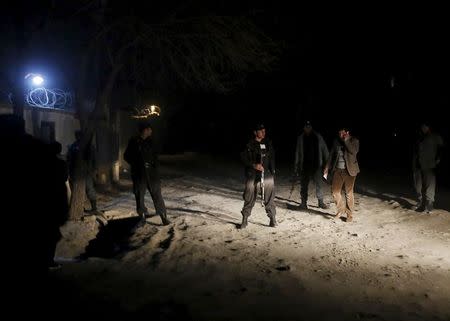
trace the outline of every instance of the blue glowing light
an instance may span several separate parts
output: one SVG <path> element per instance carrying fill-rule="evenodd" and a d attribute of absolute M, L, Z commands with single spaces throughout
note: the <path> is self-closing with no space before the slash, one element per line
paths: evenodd
<path fill-rule="evenodd" d="M 38 85 L 38 86 L 42 84 L 44 82 L 44 78 L 42 76 L 38 75 L 37 75 L 33 77 L 32 80 L 33 84 Z"/>

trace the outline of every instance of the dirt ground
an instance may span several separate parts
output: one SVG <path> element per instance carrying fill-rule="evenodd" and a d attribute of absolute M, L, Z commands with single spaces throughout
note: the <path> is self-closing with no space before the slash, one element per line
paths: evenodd
<path fill-rule="evenodd" d="M 313 187 L 310 188 L 309 208 L 306 212 L 298 209 L 299 192 L 298 185 L 292 194 L 287 170 L 279 174 L 276 181 L 278 228 L 268 228 L 269 220 L 260 204 L 256 204 L 246 229 L 240 230 L 243 185 L 242 170 L 235 164 L 227 167 L 212 158 L 174 157 L 162 158 L 163 194 L 172 224 L 163 227 L 158 216 L 150 217 L 144 226 L 133 226 L 134 198 L 130 189 L 112 197 L 103 197 L 101 204 L 108 224 L 102 227 L 94 217 L 81 224 L 89 226 L 89 233 L 69 226 L 63 227 L 65 238 L 58 246 L 57 259 L 64 264 L 61 269 L 51 272 L 49 286 L 55 294 L 51 301 L 58 307 L 84 314 L 92 313 L 107 316 L 146 316 L 153 320 L 450 320 L 450 210 L 439 208 L 429 215 L 416 213 L 411 208 L 413 200 L 400 194 L 380 193 L 393 188 L 383 188 L 385 182 L 362 175 L 357 178 L 356 210 L 353 222 L 332 218 L 335 211 L 328 186 L 324 186 L 327 202 L 331 204 L 330 210 L 318 209 Z M 110 232 L 99 246 L 100 235 L 110 227 Z M 450 198 L 445 190 L 441 190 L 437 197 Z M 146 200 L 150 212 L 154 211 L 148 194 Z M 129 187 L 130 182 L 124 179 L 123 184 Z"/>

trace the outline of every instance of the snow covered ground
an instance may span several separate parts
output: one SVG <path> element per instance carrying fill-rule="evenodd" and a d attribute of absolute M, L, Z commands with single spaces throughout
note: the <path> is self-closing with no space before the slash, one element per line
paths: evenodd
<path fill-rule="evenodd" d="M 414 200 L 399 194 L 382 193 L 393 188 L 383 188 L 383 180 L 370 180 L 368 173 L 357 178 L 356 210 L 353 223 L 333 219 L 334 205 L 328 210 L 319 209 L 314 194 L 310 194 L 309 211 L 298 210 L 299 190 L 297 186 L 290 200 L 289 170 L 281 170 L 276 182 L 278 228 L 268 228 L 269 220 L 260 204 L 256 203 L 247 229 L 240 230 L 243 185 L 242 168 L 237 164 L 228 164 L 217 159 L 193 156 L 189 157 L 163 157 L 163 193 L 172 225 L 162 226 L 158 216 L 149 217 L 146 225 L 130 230 L 125 247 L 118 246 L 115 254 L 104 258 L 91 256 L 80 262 L 66 262 L 60 270 L 52 272 L 51 278 L 56 293 L 63 291 L 65 299 L 56 300 L 58 305 L 79 311 L 88 310 L 104 315 L 148 316 L 152 320 L 182 319 L 187 320 L 450 320 L 450 212 L 439 208 L 429 215 L 417 213 L 409 209 Z M 130 190 L 103 202 L 104 215 L 110 222 L 134 215 L 134 198 Z M 60 243 L 57 254 L 59 258 L 68 258 L 74 253 L 69 251 L 71 239 L 65 228 L 66 239 Z M 440 190 L 438 197 L 449 199 L 448 191 Z M 327 201 L 331 202 L 329 187 L 325 187 Z M 147 194 L 147 206 L 153 211 L 151 199 Z"/>

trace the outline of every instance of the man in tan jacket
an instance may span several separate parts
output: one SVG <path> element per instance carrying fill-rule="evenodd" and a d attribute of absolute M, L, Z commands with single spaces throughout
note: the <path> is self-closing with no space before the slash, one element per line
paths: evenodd
<path fill-rule="evenodd" d="M 324 178 L 328 175 L 332 175 L 332 192 L 337 208 L 336 218 L 340 217 L 342 214 L 346 213 L 347 217 L 347 222 L 351 222 L 353 218 L 354 204 L 354 196 L 353 192 L 356 176 L 360 172 L 357 158 L 357 154 L 359 150 L 359 140 L 351 136 L 349 130 L 345 128 L 341 128 L 338 133 L 339 137 L 335 140 L 326 166 L 324 170 Z M 341 194 L 343 186 L 345 191 L 345 198 L 343 198 Z"/>

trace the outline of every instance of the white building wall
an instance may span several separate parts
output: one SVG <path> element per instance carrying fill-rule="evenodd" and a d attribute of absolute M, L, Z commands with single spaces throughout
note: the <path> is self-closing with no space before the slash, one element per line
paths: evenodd
<path fill-rule="evenodd" d="M 62 144 L 62 154 L 66 155 L 68 146 L 74 142 L 75 138 L 74 132 L 80 128 L 80 124 L 73 111 L 66 111 L 47 108 L 25 107 L 24 111 L 25 127 L 26 133 L 33 134 L 32 110 L 38 111 L 37 118 L 39 125 L 43 121 L 54 122 L 55 126 L 55 140 Z M 0 114 L 12 114 L 13 112 L 12 106 L 8 105 L 0 105 Z"/>

